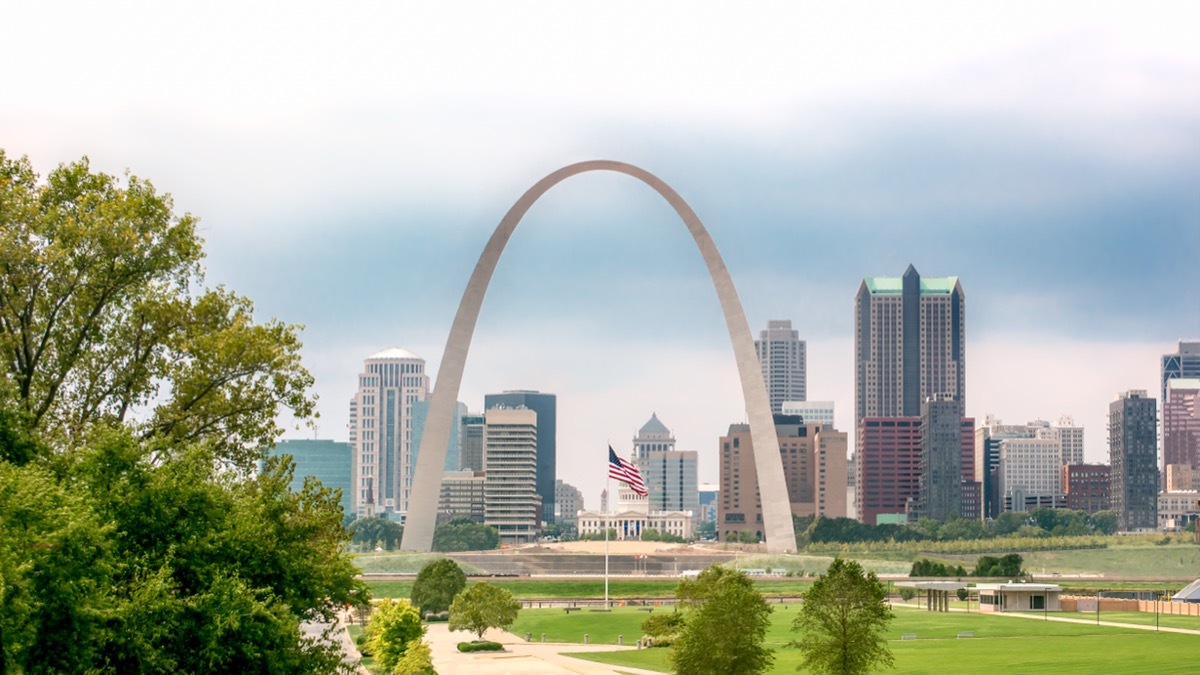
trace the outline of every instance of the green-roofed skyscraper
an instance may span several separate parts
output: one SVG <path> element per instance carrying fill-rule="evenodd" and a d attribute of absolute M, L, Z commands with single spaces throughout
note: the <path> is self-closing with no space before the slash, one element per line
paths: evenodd
<path fill-rule="evenodd" d="M 857 294 L 855 317 L 855 354 L 856 428 L 864 417 L 920 417 L 922 402 L 930 396 L 950 394 L 965 411 L 965 297 L 958 277 L 922 278 L 910 264 L 902 277 L 876 277 L 864 279 Z"/>

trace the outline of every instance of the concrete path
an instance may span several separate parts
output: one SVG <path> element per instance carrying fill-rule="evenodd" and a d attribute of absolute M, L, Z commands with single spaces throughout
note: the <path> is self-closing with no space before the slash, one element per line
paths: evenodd
<path fill-rule="evenodd" d="M 504 652 L 480 652 L 462 653 L 457 650 L 457 643 L 474 639 L 474 634 L 449 631 L 447 623 L 429 623 L 426 638 L 430 644 L 435 669 L 440 673 L 452 674 L 461 673 L 487 675 L 611 675 L 618 672 L 612 666 L 569 657 L 570 652 L 616 651 L 637 649 L 630 647 L 553 643 L 528 643 L 517 636 L 503 631 L 489 630 L 484 638 L 506 645 Z M 620 666 L 619 672 L 643 675 L 661 675 L 660 672 Z"/>

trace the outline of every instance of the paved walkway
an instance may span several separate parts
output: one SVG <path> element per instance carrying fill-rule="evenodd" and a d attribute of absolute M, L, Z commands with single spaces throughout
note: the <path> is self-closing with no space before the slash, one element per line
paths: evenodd
<path fill-rule="evenodd" d="M 570 657 L 571 652 L 615 651 L 636 649 L 636 647 L 621 647 L 613 645 L 592 645 L 526 642 L 521 638 L 505 631 L 489 630 L 484 638 L 506 645 L 504 652 L 480 652 L 462 653 L 457 650 L 457 643 L 474 639 L 474 635 L 466 632 L 450 632 L 447 623 L 430 623 L 426 637 L 430 644 L 434 667 L 441 673 L 463 673 L 487 675 L 609 675 L 619 672 L 611 666 Z M 622 666 L 620 672 L 641 675 L 662 675 L 658 672 Z"/>

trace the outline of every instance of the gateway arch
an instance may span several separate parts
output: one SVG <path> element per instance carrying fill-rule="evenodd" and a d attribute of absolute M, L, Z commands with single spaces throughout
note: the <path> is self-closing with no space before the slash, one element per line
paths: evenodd
<path fill-rule="evenodd" d="M 477 263 L 464 292 L 442 356 L 420 447 L 401 546 L 402 550 L 425 551 L 431 550 L 443 467 L 467 354 L 486 290 L 505 245 L 527 211 L 543 194 L 560 182 L 578 174 L 595 171 L 612 171 L 636 178 L 655 190 L 672 206 L 694 238 L 714 283 L 731 339 L 750 428 L 763 512 L 763 529 L 769 551 L 788 552 L 797 550 L 791 511 L 774 423 L 760 366 L 744 311 L 725 265 L 713 241 L 700 219 L 678 193 L 656 176 L 636 166 L 615 161 L 595 160 L 568 165 L 542 178 L 516 201 L 494 231 Z"/>

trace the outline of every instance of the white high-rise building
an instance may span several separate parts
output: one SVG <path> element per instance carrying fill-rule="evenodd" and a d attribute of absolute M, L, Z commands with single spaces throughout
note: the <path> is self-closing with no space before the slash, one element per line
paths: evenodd
<path fill-rule="evenodd" d="M 538 435 L 537 412 L 526 408 L 495 408 L 485 411 L 484 442 L 484 481 L 485 523 L 496 527 L 503 543 L 515 544 L 535 542 L 539 534 L 542 511 L 542 501 L 537 490 L 537 441 Z"/>
<path fill-rule="evenodd" d="M 1062 464 L 1061 443 L 1055 432 L 1049 428 L 1038 431 L 1036 438 L 1012 438 L 999 441 L 999 476 L 1000 494 L 1014 511 L 1023 511 L 1027 497 L 1051 498 L 1062 493 L 1061 486 L 1061 470 Z"/>
<path fill-rule="evenodd" d="M 417 448 L 412 445 L 412 404 L 428 398 L 430 386 L 423 359 L 402 348 L 391 348 L 377 353 L 365 360 L 363 372 L 358 376 L 358 388 L 350 403 L 349 438 L 353 448 L 352 461 L 352 477 L 354 488 L 354 510 L 359 516 L 379 515 L 399 520 L 407 512 Z"/>
<path fill-rule="evenodd" d="M 831 401 L 785 401 L 782 405 L 782 415 L 798 415 L 802 417 L 805 424 L 818 424 L 830 429 L 835 428 L 835 403 Z"/>
<path fill-rule="evenodd" d="M 1062 446 L 1062 464 L 1067 465 L 1084 464 L 1084 427 L 1076 426 L 1072 416 L 1062 416 L 1052 428 L 1058 431 Z"/>
<path fill-rule="evenodd" d="M 792 329 L 790 320 L 769 320 L 767 329 L 760 332 L 760 339 L 755 341 L 755 345 L 768 395 L 772 413 L 778 414 L 782 412 L 783 401 L 806 401 L 806 342 L 799 339 L 798 331 Z"/>

